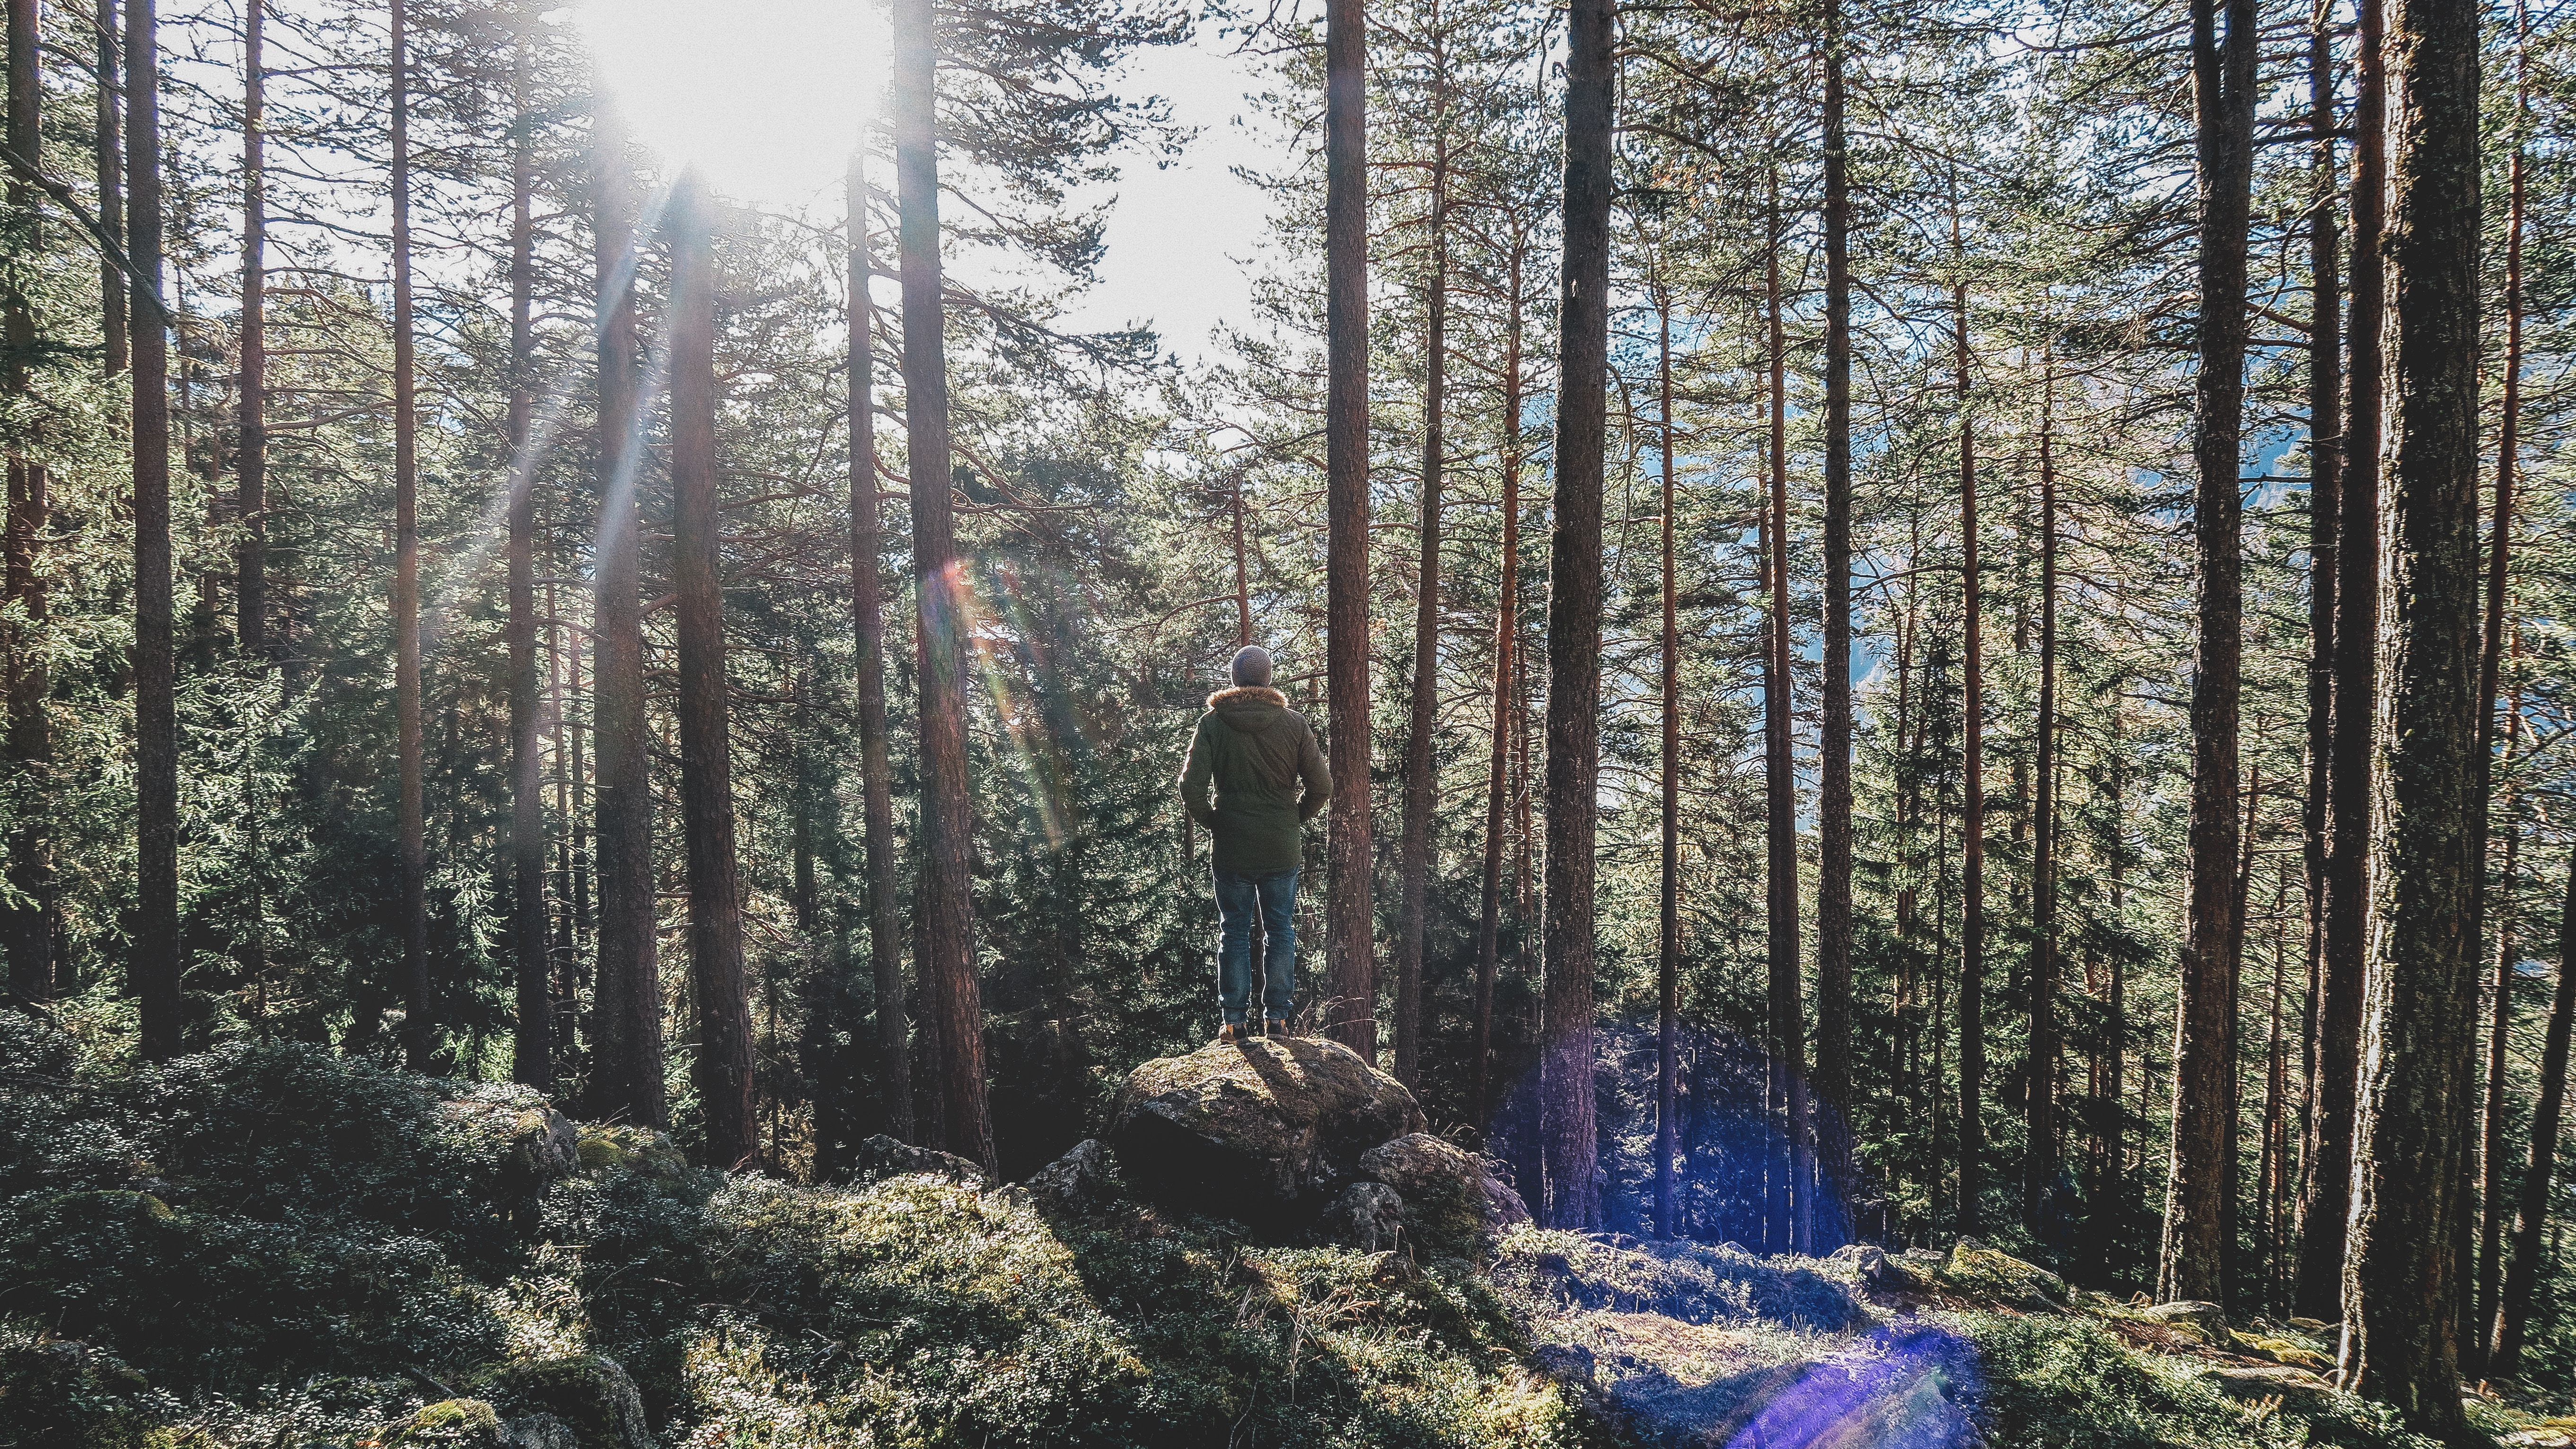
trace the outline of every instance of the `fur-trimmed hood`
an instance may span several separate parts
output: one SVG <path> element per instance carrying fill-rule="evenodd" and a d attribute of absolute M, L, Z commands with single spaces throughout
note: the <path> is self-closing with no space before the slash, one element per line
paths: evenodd
<path fill-rule="evenodd" d="M 1218 691 L 1207 698 L 1207 708 L 1236 730 L 1245 733 L 1261 733 L 1278 721 L 1287 711 L 1287 699 L 1279 690 L 1266 686 L 1238 686 Z"/>

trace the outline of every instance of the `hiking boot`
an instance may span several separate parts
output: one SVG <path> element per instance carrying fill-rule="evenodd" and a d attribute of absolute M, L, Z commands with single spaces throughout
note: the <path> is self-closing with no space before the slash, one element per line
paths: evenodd
<path fill-rule="evenodd" d="M 1248 1031 L 1244 1026 L 1234 1023 L 1226 1023 L 1221 1026 L 1216 1039 L 1218 1044 L 1230 1044 L 1242 1042 L 1248 1038 Z"/>
<path fill-rule="evenodd" d="M 1289 1019 L 1282 1017 L 1275 1017 L 1267 1020 L 1265 1024 L 1265 1035 L 1271 1038 L 1286 1038 L 1294 1035 L 1291 1029 Z"/>

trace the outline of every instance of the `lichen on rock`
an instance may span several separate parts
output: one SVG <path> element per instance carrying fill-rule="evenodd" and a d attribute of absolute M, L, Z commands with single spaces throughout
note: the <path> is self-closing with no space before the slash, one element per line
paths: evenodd
<path fill-rule="evenodd" d="M 1336 1042 L 1303 1037 L 1216 1044 L 1186 1056 L 1152 1060 L 1131 1071 L 1119 1096 L 1108 1141 L 1131 1188 L 1165 1206 L 1278 1227 L 1311 1215 L 1370 1149 L 1427 1126 L 1421 1108 L 1406 1087 Z"/>

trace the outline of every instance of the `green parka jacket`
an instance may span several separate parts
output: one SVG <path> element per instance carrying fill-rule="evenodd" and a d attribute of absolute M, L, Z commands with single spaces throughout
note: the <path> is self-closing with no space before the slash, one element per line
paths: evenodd
<path fill-rule="evenodd" d="M 1199 720 L 1180 781 L 1181 798 L 1191 817 L 1210 830 L 1214 843 L 1214 868 L 1250 876 L 1296 869 L 1302 864 L 1302 823 L 1326 807 L 1332 780 L 1312 727 L 1275 688 L 1250 686 L 1226 689 L 1208 697 L 1208 712 Z"/>

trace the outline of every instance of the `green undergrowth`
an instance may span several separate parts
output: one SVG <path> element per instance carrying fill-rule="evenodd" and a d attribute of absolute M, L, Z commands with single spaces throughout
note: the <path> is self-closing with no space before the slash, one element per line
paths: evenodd
<path fill-rule="evenodd" d="M 584 1128 L 568 1176 L 531 1180 L 525 1143 L 546 1126 L 545 1105 L 521 1089 L 436 1082 L 297 1045 L 242 1045 L 133 1074 L 87 1073 L 69 1043 L 10 1018 L 0 1030 L 0 1448 L 229 1449 L 484 1442 L 548 1414 L 590 1449 L 627 1449 L 613 1387 L 631 1375 L 656 1443 L 730 1446 L 1609 1445 L 1570 1393 L 1527 1365 L 1520 1331 L 1491 1282 L 1470 1263 L 1253 1244 L 1232 1226 L 1125 1211 L 1100 1224 L 1052 1219 L 1023 1196 L 914 1175 L 854 1190 L 692 1170 L 650 1133 Z"/>
<path fill-rule="evenodd" d="M 1233 1223 L 1171 1219 L 1129 1202 L 1082 1220 L 927 1174 L 848 1189 L 694 1170 L 656 1133 L 565 1125 L 525 1089 L 435 1081 L 298 1045 L 245 1043 L 157 1068 L 91 1071 L 65 1038 L 0 1016 L 0 1449 L 388 1449 L 391 1445 L 766 1446 L 1457 1446 L 1765 1445 L 1889 1449 L 2295 1449 L 2415 1449 L 2381 1412 L 2332 1391 L 2250 1392 L 2187 1348 L 2161 1353 L 2090 1294 L 2060 1306 L 2010 1258 L 1968 1263 L 1935 1301 L 1894 1303 L 1862 1284 L 1855 1263 L 1519 1229 L 1484 1262 L 1259 1244 Z"/>

